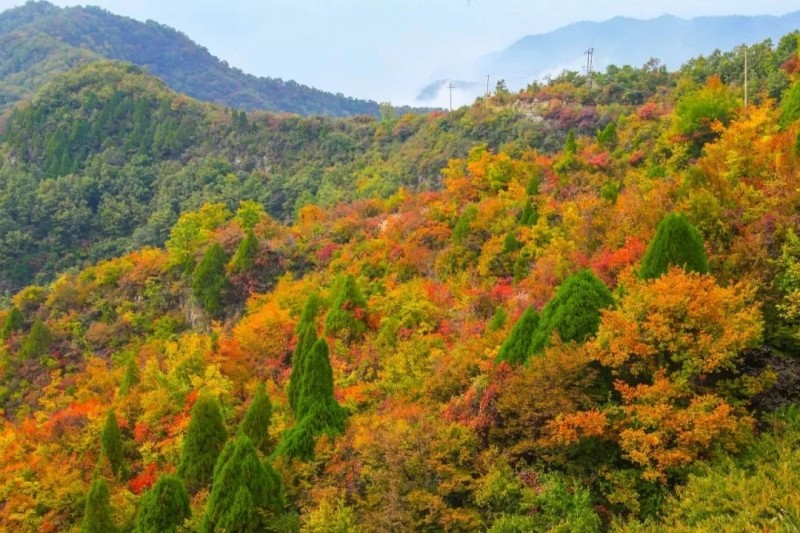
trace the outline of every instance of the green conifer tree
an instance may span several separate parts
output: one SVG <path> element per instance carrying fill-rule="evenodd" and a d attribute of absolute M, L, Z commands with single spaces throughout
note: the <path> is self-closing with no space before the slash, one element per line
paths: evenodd
<path fill-rule="evenodd" d="M 520 216 L 519 222 L 524 226 L 534 226 L 538 221 L 538 213 L 534 204 L 528 199 L 527 199 L 522 212 Z"/>
<path fill-rule="evenodd" d="M 40 358 L 48 354 L 49 350 L 51 336 L 48 327 L 38 318 L 33 324 L 29 333 L 22 345 L 20 352 L 20 358 L 24 360 Z"/>
<path fill-rule="evenodd" d="M 304 366 L 305 357 L 313 346 L 317 339 L 316 330 L 316 321 L 319 310 L 320 300 L 318 295 L 312 294 L 307 301 L 295 330 L 298 340 L 293 353 L 292 366 L 289 381 L 287 388 L 287 394 L 290 407 L 297 417 L 296 408 L 297 398 L 300 389 L 299 387 Z"/>
<path fill-rule="evenodd" d="M 618 138 L 616 126 L 614 122 L 610 121 L 603 130 L 598 133 L 597 139 L 599 144 L 604 148 L 608 150 L 612 149 L 616 146 Z"/>
<path fill-rule="evenodd" d="M 691 272 L 708 273 L 708 263 L 702 238 L 698 230 L 690 224 L 684 215 L 673 213 L 666 216 L 659 225 L 655 236 L 648 247 L 642 260 L 639 274 L 644 279 L 652 279 L 660 277 L 668 271 L 670 266 L 677 266 Z"/>
<path fill-rule="evenodd" d="M 270 442 L 269 429 L 271 421 L 272 411 L 272 406 L 263 383 L 260 383 L 248 409 L 240 425 L 240 430 L 249 437 L 255 447 L 264 454 L 269 454 Z"/>
<path fill-rule="evenodd" d="M 214 397 L 208 394 L 201 394 L 193 406 L 191 419 L 183 442 L 180 461 L 177 473 L 184 481 L 188 490 L 194 492 L 209 485 L 212 481 L 214 466 L 221 451 L 228 437 L 223 421 L 222 412 L 218 402 Z"/>
<path fill-rule="evenodd" d="M 13 334 L 24 329 L 24 319 L 20 310 L 14 305 L 9 311 L 4 321 L 2 331 L 0 331 L 0 337 L 3 341 L 7 339 Z"/>
<path fill-rule="evenodd" d="M 131 357 L 126 365 L 126 369 L 120 388 L 120 394 L 125 395 L 137 384 L 140 382 L 140 377 L 139 368 L 135 357 Z"/>
<path fill-rule="evenodd" d="M 173 533 L 191 516 L 190 499 L 187 491 L 181 479 L 174 475 L 167 474 L 160 477 L 153 487 L 145 493 L 141 500 L 139 511 L 136 518 L 134 533 Z"/>
<path fill-rule="evenodd" d="M 531 347 L 534 335 L 539 324 L 539 316 L 532 306 L 527 308 L 520 318 L 514 325 L 508 337 L 499 350 L 496 360 L 498 363 L 505 361 L 513 365 L 520 365 L 526 363 L 531 353 Z"/>
<path fill-rule="evenodd" d="M 523 246 L 516 237 L 513 232 L 508 232 L 504 240 L 503 253 L 509 254 L 517 251 Z"/>
<path fill-rule="evenodd" d="M 570 129 L 566 140 L 564 146 L 563 150 L 564 154 L 569 156 L 573 156 L 577 154 L 577 143 L 574 129 Z"/>
<path fill-rule="evenodd" d="M 110 498 L 108 486 L 104 479 L 96 473 L 89 490 L 86 500 L 84 515 L 80 530 L 81 533 L 114 533 L 118 530 L 113 521 L 110 503 Z"/>
<path fill-rule="evenodd" d="M 107 415 L 104 427 L 102 431 L 101 438 L 102 452 L 108 461 L 114 475 L 118 477 L 124 477 L 127 473 L 127 467 L 124 460 L 124 453 L 120 430 L 115 412 L 112 409 Z"/>
<path fill-rule="evenodd" d="M 221 532 L 257 532 L 270 530 L 271 523 L 275 522 L 282 513 L 285 502 L 282 481 L 277 472 L 268 464 L 264 464 L 259 459 L 254 445 L 245 433 L 241 432 L 226 445 L 214 469 L 213 487 L 208 499 L 202 529 L 204 533 Z"/>
<path fill-rule="evenodd" d="M 223 302 L 223 292 L 228 284 L 225 275 L 225 268 L 227 261 L 227 256 L 219 243 L 213 243 L 206 251 L 195 269 L 193 276 L 193 294 L 210 315 L 216 317 L 220 315 L 224 309 Z"/>
<path fill-rule="evenodd" d="M 463 212 L 457 221 L 453 229 L 452 236 L 453 243 L 456 245 L 463 245 L 466 241 L 469 235 L 471 225 L 477 215 L 477 208 L 473 205 L 469 205 Z"/>
<path fill-rule="evenodd" d="M 539 187 L 541 178 L 538 176 L 532 176 L 528 182 L 526 188 L 526 194 L 529 196 L 534 196 L 539 194 Z"/>
<path fill-rule="evenodd" d="M 228 266 L 229 271 L 236 273 L 244 273 L 251 270 L 258 252 L 258 241 L 252 230 L 248 230 L 244 238 L 239 245 Z"/>
<path fill-rule="evenodd" d="M 328 345 L 325 339 L 318 339 L 307 355 L 305 363 L 297 385 L 298 389 L 295 412 L 298 423 L 285 433 L 276 453 L 304 460 L 313 458 L 317 437 L 323 434 L 337 436 L 343 432 L 347 413 L 335 400 L 333 389 L 333 377 L 330 362 Z"/>
<path fill-rule="evenodd" d="M 325 328 L 328 335 L 340 337 L 348 343 L 360 337 L 366 332 L 367 326 L 365 321 L 366 317 L 367 302 L 357 285 L 353 275 L 348 275 L 343 279 L 339 281 L 332 306 L 325 319 Z"/>
<path fill-rule="evenodd" d="M 529 353 L 533 355 L 540 353 L 549 343 L 554 331 L 558 333 L 563 342 L 583 342 L 591 335 L 595 334 L 600 322 L 601 310 L 613 304 L 613 297 L 608 288 L 589 270 L 584 270 L 567 279 L 560 287 L 554 297 L 542 310 L 538 326 L 532 340 Z"/>
<path fill-rule="evenodd" d="M 490 331 L 498 331 L 504 327 L 507 321 L 508 316 L 506 310 L 502 306 L 498 306 L 496 309 L 492 319 L 487 326 Z"/>

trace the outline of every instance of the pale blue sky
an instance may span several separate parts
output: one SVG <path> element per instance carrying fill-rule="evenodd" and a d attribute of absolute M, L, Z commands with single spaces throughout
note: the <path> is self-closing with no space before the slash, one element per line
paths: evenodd
<path fill-rule="evenodd" d="M 257 75 L 280 77 L 353 96 L 398 102 L 409 101 L 435 70 L 443 66 L 466 62 L 504 47 L 525 35 L 549 31 L 569 23 L 584 20 L 604 20 L 619 15 L 648 18 L 667 13 L 685 17 L 728 14 L 781 14 L 800 9 L 798 0 L 536 0 L 122 0 L 94 0 L 87 3 L 142 20 L 153 19 L 177 28 L 230 64 Z M 0 0 L 0 10 L 22 4 L 25 0 Z M 58 5 L 73 5 L 84 2 L 53 0 Z"/>

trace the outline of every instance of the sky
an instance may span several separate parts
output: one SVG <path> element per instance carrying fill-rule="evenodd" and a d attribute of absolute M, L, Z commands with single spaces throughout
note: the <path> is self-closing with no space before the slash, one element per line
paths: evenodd
<path fill-rule="evenodd" d="M 489 53 L 503 49 L 525 35 L 548 32 L 570 23 L 585 20 L 601 21 L 617 16 L 651 18 L 666 13 L 684 17 L 732 14 L 783 14 L 800 9 L 798 0 L 610 0 L 227 0 L 94 0 L 88 3 L 140 20 L 152 19 L 180 30 L 219 58 L 251 74 L 289 79 L 326 90 L 361 98 L 402 103 L 411 101 L 420 87 L 431 81 L 435 71 L 442 67 L 468 62 Z M 0 0 L 0 9 L 21 5 L 26 0 Z M 77 5 L 85 2 L 50 0 L 60 6 Z"/>

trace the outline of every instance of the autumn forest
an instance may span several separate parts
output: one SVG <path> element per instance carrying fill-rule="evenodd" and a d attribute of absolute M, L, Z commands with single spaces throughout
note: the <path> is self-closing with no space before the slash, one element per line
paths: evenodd
<path fill-rule="evenodd" d="M 673 73 L 654 60 L 640 68 L 612 66 L 592 78 L 570 71 L 516 93 L 499 84 L 490 95 L 456 111 L 402 112 L 385 103 L 377 116 L 337 118 L 234 109 L 180 95 L 143 69 L 114 61 L 94 61 L 55 75 L 33 95 L 0 114 L 0 489 L 0 531 L 105 532 L 523 532 L 799 531 L 800 522 L 800 32 L 750 47 L 746 97 L 741 49 L 695 58 Z"/>

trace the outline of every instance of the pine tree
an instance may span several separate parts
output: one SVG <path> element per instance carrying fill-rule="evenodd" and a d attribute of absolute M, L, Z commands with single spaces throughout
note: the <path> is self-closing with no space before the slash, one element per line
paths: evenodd
<path fill-rule="evenodd" d="M 107 416 L 101 437 L 102 452 L 108 461 L 114 475 L 118 477 L 123 476 L 127 473 L 127 468 L 124 461 L 124 453 L 120 430 L 115 412 L 112 409 Z"/>
<path fill-rule="evenodd" d="M 235 273 L 244 273 L 251 270 L 258 252 L 258 241 L 252 230 L 248 230 L 244 238 L 239 245 L 228 266 L 229 271 Z"/>
<path fill-rule="evenodd" d="M 357 285 L 353 275 L 348 275 L 339 282 L 332 306 L 325 319 L 325 328 L 328 335 L 341 337 L 348 343 L 362 336 L 367 328 L 365 321 L 367 302 Z"/>
<path fill-rule="evenodd" d="M 188 490 L 194 492 L 209 485 L 213 476 L 214 466 L 221 451 L 228 437 L 223 421 L 221 409 L 218 402 L 213 396 L 206 394 L 201 394 L 194 404 L 188 429 L 183 441 L 180 461 L 177 473 L 184 481 Z"/>
<path fill-rule="evenodd" d="M 187 491 L 181 479 L 174 475 L 167 474 L 160 477 L 154 486 L 142 497 L 135 524 L 134 533 L 174 533 L 185 520 L 191 516 L 190 499 Z"/>
<path fill-rule="evenodd" d="M 38 318 L 34 323 L 20 350 L 20 358 L 24 360 L 40 358 L 48 354 L 50 343 L 50 332 L 46 325 Z"/>
<path fill-rule="evenodd" d="M 542 310 L 538 326 L 532 340 L 529 353 L 533 355 L 540 353 L 549 343 L 554 331 L 558 333 L 563 342 L 583 342 L 591 335 L 595 334 L 600 322 L 601 310 L 613 304 L 613 297 L 608 288 L 589 270 L 584 270 L 567 279 L 561 286 L 554 297 Z"/>
<path fill-rule="evenodd" d="M 277 472 L 268 464 L 262 463 L 259 459 L 255 447 L 247 435 L 241 432 L 226 445 L 214 469 L 213 487 L 208 499 L 202 528 L 202 532 L 253 532 L 269 530 L 270 525 L 282 512 L 285 504 L 282 481 Z"/>
<path fill-rule="evenodd" d="M 107 483 L 96 473 L 87 496 L 83 520 L 80 530 L 81 533 L 113 533 L 119 531 L 113 522 L 110 504 L 110 497 Z"/>
<path fill-rule="evenodd" d="M 508 316 L 506 310 L 502 306 L 498 306 L 496 309 L 492 319 L 487 326 L 490 331 L 498 331 L 504 327 L 507 321 Z"/>
<path fill-rule="evenodd" d="M 496 359 L 497 363 L 505 361 L 513 365 L 517 365 L 524 364 L 528 359 L 531 353 L 531 345 L 539 323 L 539 316 L 532 306 L 527 308 L 523 314 L 513 327 L 508 337 L 501 347 Z"/>
<path fill-rule="evenodd" d="M 526 187 L 526 194 L 529 196 L 534 196 L 539 194 L 539 190 L 540 178 L 539 176 L 534 176 L 530 178 Z"/>
<path fill-rule="evenodd" d="M 215 317 L 220 315 L 223 310 L 223 292 L 227 284 L 224 271 L 227 260 L 227 256 L 219 243 L 214 243 L 205 252 L 193 274 L 193 292 L 195 297 L 209 314 Z"/>
<path fill-rule="evenodd" d="M 306 360 L 297 384 L 298 390 L 295 411 L 298 423 L 286 432 L 276 452 L 279 455 L 285 455 L 304 460 L 313 458 L 317 437 L 324 434 L 332 436 L 340 435 L 344 431 L 346 412 L 335 400 L 333 389 L 333 376 L 329 358 L 328 343 L 323 339 L 318 339 L 306 356 Z"/>
<path fill-rule="evenodd" d="M 671 265 L 683 268 L 687 271 L 702 273 L 708 273 L 708 263 L 702 238 L 698 230 L 690 224 L 684 215 L 673 213 L 666 216 L 659 225 L 655 236 L 648 247 L 643 258 L 640 269 L 640 276 L 644 279 L 655 279 L 666 273 Z"/>
<path fill-rule="evenodd" d="M 453 229 L 452 236 L 453 243 L 457 245 L 463 245 L 469 235 L 471 223 L 474 221 L 477 215 L 477 208 L 473 205 L 469 205 L 464 211 L 457 221 Z"/>
<path fill-rule="evenodd" d="M 272 406 L 263 383 L 260 383 L 248 409 L 240 425 L 240 430 L 249 437 L 255 447 L 264 454 L 268 454 L 270 445 L 269 429 L 271 421 L 272 411 Z"/>
<path fill-rule="evenodd" d="M 9 311 L 4 321 L 2 331 L 0 331 L 0 339 L 5 340 L 15 333 L 22 330 L 24 326 L 24 319 L 20 310 L 14 305 Z"/>

